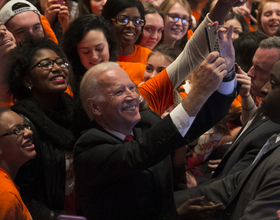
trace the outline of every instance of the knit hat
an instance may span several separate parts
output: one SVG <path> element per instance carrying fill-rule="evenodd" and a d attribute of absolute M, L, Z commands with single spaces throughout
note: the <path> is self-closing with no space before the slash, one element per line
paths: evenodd
<path fill-rule="evenodd" d="M 28 11 L 32 11 L 36 13 L 40 16 L 40 13 L 36 7 L 29 2 L 24 0 L 12 0 L 8 2 L 7 2 L 0 11 L 0 22 L 2 22 L 2 24 L 6 24 L 7 21 L 16 15 L 20 13 Z"/>

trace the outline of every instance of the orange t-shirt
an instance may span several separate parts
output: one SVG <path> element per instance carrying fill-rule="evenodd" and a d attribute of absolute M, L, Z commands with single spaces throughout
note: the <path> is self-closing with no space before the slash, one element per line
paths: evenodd
<path fill-rule="evenodd" d="M 134 52 L 132 54 L 126 55 L 119 55 L 118 57 L 118 61 L 129 62 L 139 62 L 144 64 L 145 65 L 146 65 L 148 57 L 148 56 L 152 51 L 149 49 L 145 47 L 143 47 L 139 45 L 134 45 Z"/>
<path fill-rule="evenodd" d="M 73 93 L 69 85 L 68 85 L 66 90 L 63 92 L 67 93 L 72 97 L 73 97 Z"/>
<path fill-rule="evenodd" d="M 144 81 L 144 74 L 146 66 L 142 63 L 134 62 L 118 62 L 121 68 L 125 70 L 130 78 L 134 84 L 138 86 L 138 85 Z"/>
<path fill-rule="evenodd" d="M 251 32 L 255 31 L 255 29 L 251 26 L 250 21 L 251 20 L 247 17 L 245 17 L 246 22 L 247 21 L 249 28 Z"/>
<path fill-rule="evenodd" d="M 240 107 L 241 105 L 241 97 L 239 94 L 234 100 L 231 105 L 235 107 Z"/>
<path fill-rule="evenodd" d="M 199 12 L 192 10 L 191 11 L 191 16 L 192 14 L 195 18 L 196 22 L 196 24 L 198 24 L 198 20 L 199 20 L 201 14 Z"/>
<path fill-rule="evenodd" d="M 173 93 L 173 89 L 174 91 L 173 85 L 167 73 L 166 69 L 165 69 L 152 78 L 143 83 L 138 86 L 138 90 L 139 92 L 149 104 L 149 108 L 154 111 L 161 115 L 172 105 L 174 104 Z"/>
<path fill-rule="evenodd" d="M 188 29 L 187 35 L 189 40 L 192 36 L 194 34 L 192 33 L 194 32 L 190 29 L 189 31 Z"/>
<path fill-rule="evenodd" d="M 41 16 L 41 22 L 47 36 L 49 36 L 51 40 L 58 44 L 58 41 L 51 27 L 51 26 L 46 18 L 42 15 Z"/>
<path fill-rule="evenodd" d="M 242 99 L 240 95 L 238 95 L 234 100 L 232 103 L 233 106 L 236 107 L 240 107 L 241 105 L 241 101 Z M 257 108 L 261 103 L 262 101 L 262 98 L 260 97 L 256 97 L 256 100 L 255 100 Z"/>
<path fill-rule="evenodd" d="M 31 216 L 27 208 L 23 202 L 19 192 L 18 188 L 6 171 L 1 168 L 0 169 L 0 219 L 6 219 L 27 220 L 32 220 Z"/>

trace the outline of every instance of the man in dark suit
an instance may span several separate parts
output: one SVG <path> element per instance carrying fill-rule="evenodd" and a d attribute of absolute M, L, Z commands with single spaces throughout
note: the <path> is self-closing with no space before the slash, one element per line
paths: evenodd
<path fill-rule="evenodd" d="M 269 137 L 274 134 L 280 132 L 280 125 L 271 121 L 268 117 L 264 115 L 261 106 L 257 111 L 244 125 L 235 138 L 212 175 L 211 173 L 197 179 L 198 184 L 208 184 L 218 178 L 226 176 L 245 169 L 251 164 L 262 147 Z M 251 93 L 255 96 L 262 97 L 261 88 L 268 82 L 271 70 L 273 66 L 280 58 L 280 41 L 279 37 L 270 37 L 270 38 L 263 40 L 260 44 L 253 58 L 253 65 L 247 75 L 251 77 Z M 250 95 L 250 90 L 248 90 L 249 95 L 243 94 L 242 101 L 242 108 L 251 108 L 253 101 Z M 175 198 L 180 197 L 180 192 L 175 193 Z M 243 107 L 247 101 L 249 103 L 247 107 Z"/>
<path fill-rule="evenodd" d="M 220 202 L 224 203 L 224 210 L 222 215 L 222 219 L 230 220 L 231 219 L 265 219 L 267 220 L 278 219 L 276 213 L 280 206 L 280 180 L 279 176 L 280 172 L 280 162 L 279 158 L 280 154 L 280 139 L 279 132 L 271 136 L 263 146 L 250 166 L 243 170 L 227 176 L 207 185 L 196 187 L 185 192 L 182 201 L 197 196 L 204 195 L 207 199 L 216 203 Z M 277 61 L 272 68 L 270 76 L 270 81 L 262 88 L 261 93 L 265 96 L 261 105 L 264 114 L 274 123 L 280 124 L 280 117 L 279 113 L 280 109 L 280 61 Z"/>
<path fill-rule="evenodd" d="M 255 114 L 242 128 L 233 141 L 232 144 L 213 174 L 213 178 L 215 178 L 228 175 L 244 169 L 251 164 L 262 147 L 269 137 L 274 134 L 280 132 L 280 125 L 271 121 L 267 116 L 263 114 L 262 107 L 260 107 Z M 253 58 L 253 65 L 248 74 L 251 78 L 252 85 L 251 90 L 252 94 L 256 96 L 262 97 L 264 96 L 261 92 L 261 88 L 269 81 L 270 73 L 273 66 L 280 58 L 280 39 L 277 37 L 272 37 L 262 41 Z"/>
<path fill-rule="evenodd" d="M 168 116 L 161 120 L 159 116 L 150 110 L 139 113 L 139 98 L 135 86 L 129 78 L 125 71 L 118 67 L 117 63 L 102 63 L 90 69 L 83 78 L 80 89 L 82 102 L 86 112 L 90 118 L 95 120 L 92 125 L 92 129 L 88 130 L 76 143 L 74 153 L 74 163 L 77 192 L 83 215 L 89 219 L 178 219 L 173 197 L 171 162 L 170 153 L 194 139 L 195 134 L 202 134 L 206 128 L 200 125 L 212 126 L 218 114 L 229 107 L 235 95 L 223 95 L 215 90 L 223 86 L 222 80 L 227 71 L 224 58 L 219 57 L 219 52 L 213 52 L 208 55 L 206 59 L 194 72 L 193 88 L 186 98 Z M 221 205 L 199 207 L 199 215 L 205 211 L 206 216 Z M 190 215 L 188 203 L 179 208 L 179 217 L 187 213 Z M 235 77 L 226 85 L 235 84 Z"/>

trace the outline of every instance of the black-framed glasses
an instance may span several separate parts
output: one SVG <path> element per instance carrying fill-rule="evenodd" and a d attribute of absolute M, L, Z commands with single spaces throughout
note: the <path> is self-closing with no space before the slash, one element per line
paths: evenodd
<path fill-rule="evenodd" d="M 48 59 L 42 60 L 35 64 L 29 71 L 33 69 L 37 66 L 41 67 L 41 69 L 45 70 L 49 70 L 53 68 L 55 62 L 59 67 L 64 68 L 69 66 L 68 60 L 65 58 L 57 58 L 54 60 Z"/>
<path fill-rule="evenodd" d="M 24 124 L 22 125 L 18 125 L 11 131 L 0 136 L 1 137 L 15 134 L 16 135 L 20 135 L 24 133 L 24 129 L 26 128 L 30 130 L 31 128 L 29 123 L 28 122 L 24 122 Z"/>
<path fill-rule="evenodd" d="M 181 18 L 182 25 L 187 26 L 185 25 L 191 24 L 192 19 L 189 17 L 181 17 L 177 14 L 169 13 L 171 14 L 167 14 L 169 18 L 170 21 L 175 23 L 179 21 Z"/>
<path fill-rule="evenodd" d="M 129 17 L 122 15 L 118 16 L 116 18 L 112 18 L 111 20 L 120 25 L 127 25 L 131 20 L 135 26 L 144 26 L 145 24 L 145 20 L 142 19 L 138 17 L 129 18 Z"/>

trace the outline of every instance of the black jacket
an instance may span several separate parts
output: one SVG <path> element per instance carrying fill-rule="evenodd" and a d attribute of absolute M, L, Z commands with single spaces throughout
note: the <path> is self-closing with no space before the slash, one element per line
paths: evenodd
<path fill-rule="evenodd" d="M 135 141 L 125 143 L 120 139 L 109 133 L 97 124 L 93 124 L 93 128 L 88 131 L 77 141 L 74 151 L 74 166 L 76 177 L 76 185 L 83 214 L 88 220 L 99 219 L 177 219 L 176 210 L 174 205 L 170 154 L 176 149 L 185 145 L 194 140 L 214 125 L 225 116 L 236 93 L 229 96 L 225 96 L 215 92 L 207 101 L 198 114 L 186 136 L 182 137 L 173 123 L 169 115 L 162 120 L 156 114 L 151 111 L 147 111 L 141 112 L 141 121 L 134 127 Z"/>
<path fill-rule="evenodd" d="M 71 130 L 72 124 L 72 99 L 68 94 L 63 94 L 61 101 L 61 105 L 55 113 L 55 115 L 49 114 L 48 115 L 39 108 L 34 100 L 28 98 L 17 103 L 11 108 L 22 116 L 24 120 L 26 120 L 30 122 L 33 133 L 33 141 L 37 154 L 36 158 L 28 162 L 21 167 L 16 177 L 15 183 L 20 187 L 20 191 L 22 198 L 30 212 L 33 219 L 43 220 L 56 219 L 57 215 L 63 211 L 64 207 L 65 185 L 65 150 L 71 151 L 73 148 L 75 140 L 74 136 Z"/>

